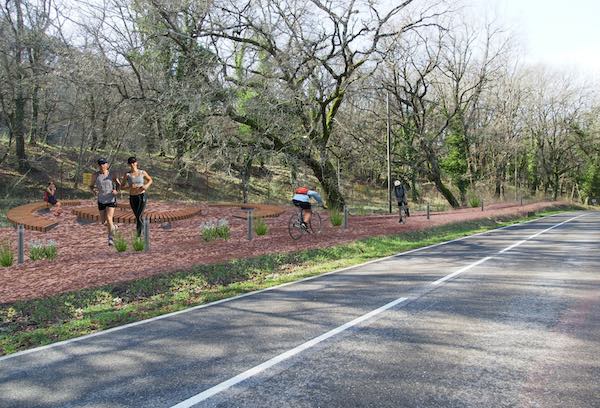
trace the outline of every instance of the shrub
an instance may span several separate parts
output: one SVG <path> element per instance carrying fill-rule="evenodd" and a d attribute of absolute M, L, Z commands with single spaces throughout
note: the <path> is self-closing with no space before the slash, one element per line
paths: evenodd
<path fill-rule="evenodd" d="M 132 239 L 132 246 L 135 251 L 143 251 L 145 247 L 145 243 L 144 239 L 140 236 L 134 235 Z"/>
<path fill-rule="evenodd" d="M 255 222 L 254 228 L 256 235 L 261 236 L 266 235 L 268 232 L 268 227 L 264 220 L 262 218 L 258 218 Z"/>
<path fill-rule="evenodd" d="M 44 259 L 48 259 L 52 260 L 56 258 L 57 254 L 57 249 L 56 242 L 52 240 L 46 242 L 42 241 L 36 241 L 34 240 L 29 242 L 29 255 L 30 259 L 34 261 Z"/>
<path fill-rule="evenodd" d="M 210 241 L 218 239 L 222 239 L 227 240 L 230 236 L 230 228 L 227 219 L 220 219 L 218 220 L 210 220 L 201 224 L 200 227 L 200 231 L 202 238 L 206 241 Z"/>
<path fill-rule="evenodd" d="M 114 238 L 113 236 L 113 241 L 115 249 L 119 252 L 123 252 L 127 250 L 127 242 L 124 238 L 121 233 L 115 233 Z"/>
<path fill-rule="evenodd" d="M 8 242 L 3 242 L 0 246 L 0 265 L 4 267 L 8 267 L 12 265 L 14 261 L 14 256 L 12 251 Z"/>
<path fill-rule="evenodd" d="M 335 227 L 342 225 L 343 219 L 343 215 L 340 211 L 336 209 L 332 209 L 329 213 L 330 223 L 331 221 L 332 226 L 337 226 Z"/>

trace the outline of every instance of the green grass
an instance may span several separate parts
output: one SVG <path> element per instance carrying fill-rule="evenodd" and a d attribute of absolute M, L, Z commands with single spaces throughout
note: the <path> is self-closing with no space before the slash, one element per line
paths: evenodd
<path fill-rule="evenodd" d="M 116 232 L 113 237 L 113 241 L 115 249 L 119 252 L 124 252 L 126 251 L 128 246 L 127 241 L 120 232 Z"/>
<path fill-rule="evenodd" d="M 0 244 L 0 266 L 4 267 L 8 267 L 12 265 L 14 261 L 14 255 L 8 242 L 4 242 Z"/>
<path fill-rule="evenodd" d="M 218 220 L 212 220 L 205 222 L 200 225 L 200 234 L 202 238 L 206 241 L 211 241 L 219 239 L 227 240 L 230 236 L 230 227 L 226 219 L 220 219 Z"/>
<path fill-rule="evenodd" d="M 54 260 L 57 256 L 57 247 L 55 242 L 50 240 L 46 242 L 40 241 L 31 241 L 29 244 L 29 255 L 30 259 L 34 261 L 44 259 Z"/>
<path fill-rule="evenodd" d="M 262 218 L 256 218 L 254 226 L 254 230 L 257 236 L 263 236 L 267 234 L 268 232 L 268 226 Z"/>
<path fill-rule="evenodd" d="M 134 250 L 138 252 L 144 250 L 145 244 L 144 238 L 140 236 L 134 235 L 132 238 L 132 246 Z"/>
<path fill-rule="evenodd" d="M 336 209 L 333 209 L 329 211 L 329 218 L 332 225 L 333 226 L 337 226 L 335 227 L 342 225 L 343 219 L 343 215 L 340 211 Z"/>
<path fill-rule="evenodd" d="M 468 198 L 469 206 L 473 208 L 479 207 L 481 205 L 481 201 L 479 197 L 473 196 L 472 196 Z"/>
<path fill-rule="evenodd" d="M 235 260 L 222 264 L 200 265 L 186 271 L 153 277 L 116 285 L 111 285 L 64 294 L 42 299 L 23 301 L 0 305 L 0 354 L 7 354 L 83 335 L 217 300 L 289 282 L 408 250 L 450 240 L 525 220 L 525 217 L 511 220 L 497 220 L 485 219 L 400 235 L 370 238 L 343 245 L 290 253 L 276 253 L 248 259 Z M 560 212 L 554 211 L 537 215 L 548 215 Z"/>

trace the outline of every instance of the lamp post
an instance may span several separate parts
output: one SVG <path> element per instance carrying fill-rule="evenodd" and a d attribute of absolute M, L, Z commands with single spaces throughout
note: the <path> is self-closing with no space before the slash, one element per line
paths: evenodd
<path fill-rule="evenodd" d="M 387 133 L 386 137 L 387 155 L 387 177 L 388 199 L 388 208 L 390 215 L 392 212 L 392 200 L 391 177 L 391 130 L 390 117 L 389 94 L 389 90 L 386 94 L 386 101 L 387 123 Z"/>

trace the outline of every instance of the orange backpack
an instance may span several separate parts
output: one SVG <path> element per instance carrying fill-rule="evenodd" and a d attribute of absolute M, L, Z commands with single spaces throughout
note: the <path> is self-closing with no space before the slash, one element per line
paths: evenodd
<path fill-rule="evenodd" d="M 296 194 L 307 194 L 309 190 L 307 187 L 297 187 L 295 191 Z"/>

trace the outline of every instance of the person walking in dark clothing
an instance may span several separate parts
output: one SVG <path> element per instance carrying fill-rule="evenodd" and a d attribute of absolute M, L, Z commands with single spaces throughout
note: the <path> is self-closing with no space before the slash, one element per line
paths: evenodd
<path fill-rule="evenodd" d="M 394 194 L 395 194 L 398 205 L 398 207 L 405 206 L 405 210 L 407 218 L 409 215 L 410 217 L 407 199 L 406 189 L 400 180 L 395 180 L 394 185 Z"/>

